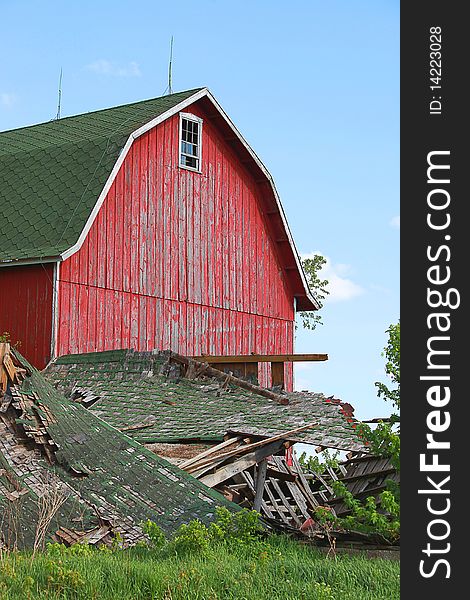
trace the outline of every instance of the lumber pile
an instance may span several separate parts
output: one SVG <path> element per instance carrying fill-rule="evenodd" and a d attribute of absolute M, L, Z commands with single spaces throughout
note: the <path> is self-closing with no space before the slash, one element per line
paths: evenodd
<path fill-rule="evenodd" d="M 252 437 L 232 433 L 222 442 L 179 464 L 179 467 L 185 470 L 209 487 L 217 489 L 228 499 L 243 507 L 255 509 L 268 519 L 276 521 L 288 527 L 299 529 L 306 520 L 310 518 L 311 512 L 322 503 L 313 494 L 295 455 L 289 452 L 290 458 L 286 458 L 286 451 L 293 447 L 293 443 L 289 438 L 316 425 L 312 423 L 279 435 L 254 441 Z"/>
<path fill-rule="evenodd" d="M 256 510 L 276 529 L 282 531 L 302 533 L 309 537 L 316 536 L 313 517 L 317 507 L 325 507 L 337 516 L 345 516 L 349 511 L 342 499 L 335 495 L 332 483 L 341 479 L 358 500 L 371 495 L 378 496 L 385 488 L 388 477 L 398 481 L 398 475 L 388 459 L 360 453 L 351 454 L 348 459 L 339 463 L 335 467 L 325 464 L 323 470 L 317 472 L 309 470 L 301 465 L 293 449 L 293 444 L 288 437 L 315 425 L 311 424 L 284 434 L 255 441 L 250 437 L 232 432 L 224 441 L 178 464 L 182 468 L 209 487 L 217 489 L 229 500 L 243 507 Z"/>

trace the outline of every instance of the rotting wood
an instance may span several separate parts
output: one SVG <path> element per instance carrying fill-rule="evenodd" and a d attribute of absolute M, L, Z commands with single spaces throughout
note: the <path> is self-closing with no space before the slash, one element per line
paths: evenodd
<path fill-rule="evenodd" d="M 289 501 L 283 492 L 277 480 L 273 478 L 270 478 L 269 481 L 272 486 L 277 493 L 282 503 L 287 509 L 291 517 L 299 527 L 302 523 L 299 517 L 293 509 Z"/>
<path fill-rule="evenodd" d="M 243 471 L 245 472 L 241 472 L 241 475 L 246 482 L 248 483 L 249 487 L 252 492 L 254 497 L 255 491 L 255 487 L 254 482 L 251 475 L 248 471 Z M 261 505 L 261 510 L 270 518 L 275 519 L 273 513 L 267 504 L 263 499 Z"/>
<path fill-rule="evenodd" d="M 230 355 L 228 356 L 216 355 L 217 356 L 205 355 L 191 357 L 195 360 L 211 364 L 224 363 L 243 363 L 266 362 L 282 363 L 283 362 L 305 362 L 324 361 L 328 360 L 328 354 L 320 354 L 290 354 L 268 355 L 259 355 L 255 354 L 247 355 Z"/>
<path fill-rule="evenodd" d="M 3 362 L 4 356 L 8 354 L 10 347 L 8 343 L 4 342 L 0 342 L 0 395 L 2 395 L 6 392 L 8 384 L 8 373 L 5 367 Z"/>
<path fill-rule="evenodd" d="M 296 483 L 286 482 L 286 485 L 295 500 L 298 507 L 305 519 L 310 518 L 309 510 L 304 496 L 300 489 L 298 488 L 297 483 L 297 475 L 296 478 Z M 291 474 L 292 473 L 284 462 L 281 457 L 274 456 L 273 459 L 274 462 L 279 469 Z"/>
<path fill-rule="evenodd" d="M 278 440 L 286 440 L 294 434 L 312 428 L 318 424 L 315 422 L 310 424 L 288 431 L 282 433 L 245 446 L 241 446 L 238 448 L 218 456 L 217 459 L 228 458 L 262 446 Z M 211 463 L 212 459 L 208 458 L 198 463 L 198 468 Z"/>
<path fill-rule="evenodd" d="M 319 504 L 317 500 L 314 496 L 308 483 L 306 479 L 302 469 L 294 452 L 293 457 L 293 464 L 298 474 L 300 481 L 301 485 L 302 485 L 305 497 L 309 500 L 312 505 L 312 508 L 315 509 Z"/>
<path fill-rule="evenodd" d="M 278 502 L 274 496 L 269 486 L 270 482 L 266 480 L 265 490 L 266 494 L 267 494 L 272 506 L 274 511 L 279 515 L 281 519 L 285 524 L 290 525 L 288 518 L 285 515 L 282 509 L 283 508 Z"/>
<path fill-rule="evenodd" d="M 158 421 L 156 419 L 154 420 L 149 420 L 141 422 L 124 427 L 119 428 L 119 431 L 124 432 L 143 429 L 146 428 L 154 426 Z"/>
<path fill-rule="evenodd" d="M 202 459 L 221 450 L 242 440 L 242 436 L 236 436 L 222 442 L 208 449 L 185 461 L 179 465 L 180 468 L 185 469 Z"/>
<path fill-rule="evenodd" d="M 267 467 L 267 461 L 268 460 L 264 459 L 258 464 L 256 472 L 256 476 L 255 497 L 253 506 L 253 510 L 259 512 L 261 505 L 262 500 L 265 487 Z"/>
<path fill-rule="evenodd" d="M 289 401 L 287 397 L 277 394 L 259 386 L 250 383 L 242 379 L 235 377 L 232 375 L 227 376 L 224 372 L 203 363 L 171 351 L 167 352 L 166 353 L 169 359 L 189 367 L 193 364 L 200 367 L 199 375 L 204 374 L 210 377 L 213 377 L 224 382 L 231 383 L 246 390 L 270 399 L 273 400 L 282 405 L 288 405 Z"/>
<path fill-rule="evenodd" d="M 6 352 L 3 357 L 3 364 L 10 378 L 10 379 L 13 383 L 16 382 L 16 368 L 12 361 L 11 356 L 8 351 Z"/>
<path fill-rule="evenodd" d="M 271 367 L 272 387 L 279 386 L 283 390 L 285 386 L 284 375 L 284 363 L 276 362 L 271 362 Z"/>
<path fill-rule="evenodd" d="M 278 451 L 282 446 L 282 442 L 278 440 L 262 447 L 258 447 L 254 452 L 244 455 L 234 462 L 232 462 L 222 467 L 214 473 L 200 478 L 200 481 L 211 488 L 227 480 L 236 474 L 246 470 L 268 456 L 269 456 Z"/>
<path fill-rule="evenodd" d="M 296 480 L 296 476 L 279 470 L 278 469 L 274 469 L 268 465 L 267 476 L 268 477 L 272 479 L 279 480 L 286 482 L 295 482 Z"/>

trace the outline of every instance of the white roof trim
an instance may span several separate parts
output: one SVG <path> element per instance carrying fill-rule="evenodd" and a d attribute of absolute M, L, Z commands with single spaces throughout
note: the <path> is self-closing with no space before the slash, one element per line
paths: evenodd
<path fill-rule="evenodd" d="M 72 247 L 60 254 L 62 261 L 68 258 L 79 250 L 83 244 L 106 197 L 132 145 L 133 141 L 170 117 L 179 112 L 205 95 L 207 90 L 204 88 L 168 110 L 133 132 L 129 137 L 114 166 L 96 203 L 86 222 L 86 223 L 77 241 Z"/>
<path fill-rule="evenodd" d="M 207 97 L 217 109 L 235 135 L 245 148 L 267 179 L 272 189 L 278 210 L 291 247 L 306 295 L 314 305 L 320 308 L 318 301 L 310 292 L 294 241 L 288 225 L 282 205 L 272 177 L 257 155 L 249 145 L 215 98 L 207 88 L 203 88 L 186 99 L 133 132 L 129 137 L 114 167 L 76 243 L 60 255 L 61 260 L 67 259 L 81 248 L 88 234 L 114 180 L 132 145 L 133 141 L 170 117 L 176 114 L 203 97 Z"/>
<path fill-rule="evenodd" d="M 7 267 L 15 267 L 19 266 L 39 264 L 54 263 L 62 258 L 59 256 L 49 256 L 44 258 L 38 257 L 40 258 L 15 259 L 11 259 L 0 261 L 0 268 Z"/>
<path fill-rule="evenodd" d="M 216 107 L 232 130 L 251 156 L 270 183 L 277 206 L 288 238 L 305 291 L 306 295 L 313 304 L 319 308 L 321 308 L 317 300 L 310 292 L 294 241 L 276 188 L 272 176 L 251 147 L 243 137 L 229 117 L 209 91 L 207 89 L 207 96 Z"/>

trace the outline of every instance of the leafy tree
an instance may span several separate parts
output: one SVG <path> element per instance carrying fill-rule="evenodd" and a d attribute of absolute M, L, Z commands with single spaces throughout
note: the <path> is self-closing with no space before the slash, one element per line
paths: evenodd
<path fill-rule="evenodd" d="M 391 324 L 386 331 L 389 335 L 387 343 L 382 354 L 386 359 L 385 371 L 392 381 L 391 387 L 381 382 L 376 382 L 375 384 L 378 390 L 378 397 L 382 397 L 386 400 L 391 401 L 395 410 L 390 417 L 388 421 L 380 421 L 374 430 L 366 424 L 362 424 L 360 428 L 362 436 L 369 444 L 372 452 L 379 455 L 391 457 L 393 465 L 398 469 L 400 465 L 400 442 L 399 427 L 400 417 L 399 413 L 400 407 L 400 322 L 396 324 Z"/>
<path fill-rule="evenodd" d="M 314 515 L 317 522 L 326 527 L 343 527 L 347 530 L 354 530 L 370 533 L 378 533 L 394 543 L 399 538 L 400 526 L 400 491 L 399 484 L 392 480 L 387 480 L 387 488 L 375 499 L 372 495 L 361 501 L 354 497 L 342 480 L 331 483 L 337 497 L 342 497 L 350 512 L 347 517 L 337 518 L 329 511 L 325 511 L 324 507 L 319 507 Z M 379 396 L 392 402 L 395 411 L 389 419 L 380 421 L 373 430 L 368 424 L 361 423 L 358 428 L 362 437 L 367 443 L 372 454 L 391 458 L 392 463 L 398 470 L 400 465 L 400 436 L 399 432 L 400 386 L 400 323 L 389 325 L 386 331 L 389 336 L 382 355 L 386 359 L 385 370 L 392 383 L 388 385 L 381 382 L 375 382 Z M 317 457 L 307 459 L 304 453 L 300 458 L 302 466 L 321 474 L 328 464 L 335 469 L 334 458 L 327 456 L 325 462 L 320 462 Z"/>
<path fill-rule="evenodd" d="M 391 324 L 386 331 L 389 335 L 387 344 L 382 354 L 387 360 L 385 367 L 385 373 L 389 376 L 396 387 L 392 390 L 382 382 L 376 382 L 375 384 L 378 389 L 378 396 L 382 397 L 386 400 L 390 400 L 396 409 L 400 410 L 400 322 L 396 324 Z M 397 421 L 399 421 L 399 415 L 396 413 Z"/>
<path fill-rule="evenodd" d="M 322 302 L 330 292 L 327 289 L 329 281 L 320 279 L 318 273 L 326 263 L 326 259 L 323 256 L 315 254 L 312 258 L 307 258 L 302 260 L 302 266 L 307 279 L 307 282 L 311 291 L 322 308 Z M 300 315 L 303 327 L 307 329 L 314 330 L 318 324 L 323 324 L 321 315 L 317 314 L 319 311 L 301 311 Z"/>

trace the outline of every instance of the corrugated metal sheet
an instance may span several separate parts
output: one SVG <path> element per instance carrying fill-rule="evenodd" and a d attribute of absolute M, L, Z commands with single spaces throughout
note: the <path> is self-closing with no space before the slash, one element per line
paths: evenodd
<path fill-rule="evenodd" d="M 93 351 L 127 347 L 143 350 L 169 348 L 185 355 L 216 354 L 282 353 L 293 352 L 293 298 L 288 289 L 262 214 L 259 187 L 221 135 L 199 107 L 191 111 L 203 118 L 202 174 L 178 168 L 178 114 L 147 133 L 134 143 L 81 249 L 62 264 L 60 269 L 58 354 Z M 269 364 L 262 365 L 260 384 L 269 384 Z M 286 367 L 287 390 L 292 388 L 292 368 Z"/>
<path fill-rule="evenodd" d="M 0 334 L 6 331 L 10 334 L 12 344 L 20 343 L 18 347 L 26 358 L 39 369 L 43 368 L 49 360 L 51 351 L 52 317 L 52 307 L 54 264 L 43 264 L 17 267 L 7 267 L 0 269 Z"/>

